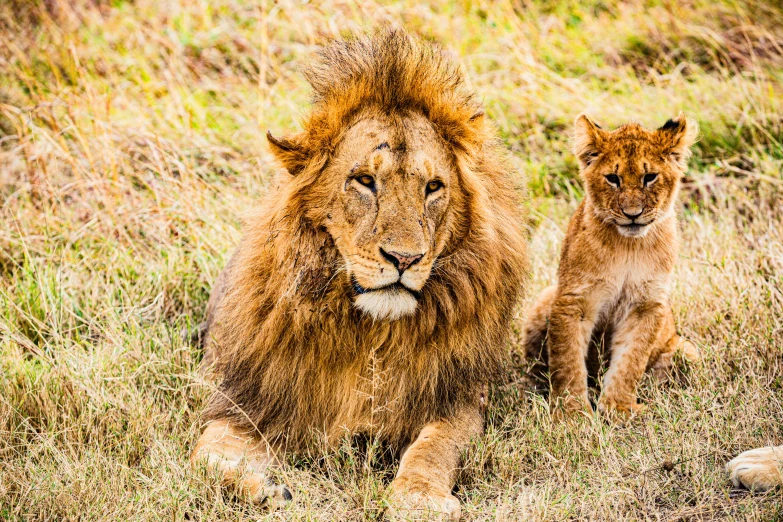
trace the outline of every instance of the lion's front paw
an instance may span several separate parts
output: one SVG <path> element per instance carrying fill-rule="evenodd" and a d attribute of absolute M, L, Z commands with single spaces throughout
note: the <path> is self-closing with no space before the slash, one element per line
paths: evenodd
<path fill-rule="evenodd" d="M 605 416 L 613 420 L 625 421 L 635 415 L 642 413 L 645 409 L 644 405 L 634 402 L 624 402 L 618 401 L 604 395 L 600 397 L 597 407 L 597 410 Z"/>
<path fill-rule="evenodd" d="M 735 487 L 743 486 L 752 491 L 765 491 L 783 485 L 783 446 L 777 447 L 765 447 L 743 452 L 728 463 L 726 468 Z"/>
<path fill-rule="evenodd" d="M 424 481 L 409 480 L 398 478 L 393 481 L 390 487 L 389 504 L 386 514 L 390 520 L 425 520 L 456 521 L 460 519 L 461 509 L 459 501 L 449 493 L 438 493 Z"/>
<path fill-rule="evenodd" d="M 277 484 L 263 474 L 257 474 L 246 478 L 244 486 L 249 490 L 251 501 L 255 504 L 263 506 L 271 510 L 275 510 L 284 506 L 292 500 L 293 496 L 287 486 L 281 484 Z"/>

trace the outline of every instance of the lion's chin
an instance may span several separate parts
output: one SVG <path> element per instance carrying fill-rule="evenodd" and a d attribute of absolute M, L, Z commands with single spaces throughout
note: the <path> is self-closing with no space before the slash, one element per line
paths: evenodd
<path fill-rule="evenodd" d="M 417 300 L 411 293 L 405 290 L 393 288 L 366 292 L 356 296 L 354 302 L 356 307 L 376 320 L 396 320 L 406 315 L 414 314 L 417 306 Z"/>

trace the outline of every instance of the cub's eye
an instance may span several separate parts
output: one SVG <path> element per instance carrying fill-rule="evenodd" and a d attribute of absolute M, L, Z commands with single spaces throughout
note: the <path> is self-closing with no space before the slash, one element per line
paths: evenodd
<path fill-rule="evenodd" d="M 437 180 L 433 180 L 428 183 L 426 187 L 426 194 L 428 195 L 433 193 L 439 190 L 444 186 L 442 182 Z"/>
<path fill-rule="evenodd" d="M 356 178 L 355 178 L 360 184 L 371 189 L 375 189 L 375 182 L 373 177 L 368 175 L 363 175 Z"/>
<path fill-rule="evenodd" d="M 646 174 L 644 177 L 644 185 L 645 187 L 650 185 L 657 179 L 658 175 L 657 173 L 649 173 L 651 174 Z"/>
<path fill-rule="evenodd" d="M 609 175 L 606 175 L 605 178 L 609 184 L 615 187 L 619 187 L 620 185 L 620 179 L 617 175 L 613 174 Z"/>

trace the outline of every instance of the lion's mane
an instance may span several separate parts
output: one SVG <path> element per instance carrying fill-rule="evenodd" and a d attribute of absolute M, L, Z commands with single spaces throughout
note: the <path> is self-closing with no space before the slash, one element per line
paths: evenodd
<path fill-rule="evenodd" d="M 314 91 L 313 106 L 300 134 L 278 143 L 286 157 L 280 158 L 291 173 L 246 222 L 244 237 L 216 285 L 208 309 L 207 350 L 222 381 L 207 410 L 206 418 L 228 418 L 240 425 L 259 430 L 266 438 L 284 441 L 289 447 L 302 445 L 316 431 L 332 439 L 346 430 L 367 430 L 398 447 L 410 441 L 426 423 L 446 416 L 474 396 L 484 383 L 496 377 L 507 352 L 507 331 L 529 270 L 521 190 L 515 190 L 507 156 L 460 69 L 440 49 L 416 41 L 400 31 L 387 30 L 370 37 L 360 37 L 326 46 L 305 73 Z M 308 219 L 310 209 L 324 204 L 327 192 L 319 176 L 345 129 L 356 115 L 370 111 L 388 114 L 416 111 L 426 116 L 453 152 L 460 183 L 467 204 L 448 245 L 440 255 L 423 289 L 416 313 L 393 322 L 375 322 L 354 307 L 342 259 L 328 233 Z"/>

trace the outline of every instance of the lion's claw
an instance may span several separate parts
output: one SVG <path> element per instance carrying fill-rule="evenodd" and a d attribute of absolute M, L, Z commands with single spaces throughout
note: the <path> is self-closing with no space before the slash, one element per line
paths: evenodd
<path fill-rule="evenodd" d="M 260 488 L 252 497 L 252 503 L 274 510 L 282 507 L 289 502 L 293 500 L 293 496 L 288 487 L 284 485 L 276 484 L 270 480 L 266 480 L 266 485 Z"/>

